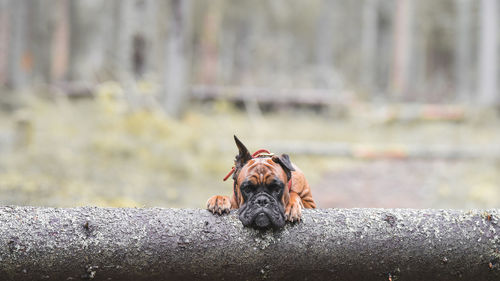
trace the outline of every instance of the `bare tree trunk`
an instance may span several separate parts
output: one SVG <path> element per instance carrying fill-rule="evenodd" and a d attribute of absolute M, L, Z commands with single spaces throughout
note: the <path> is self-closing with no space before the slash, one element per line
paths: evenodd
<path fill-rule="evenodd" d="M 143 11 L 140 15 L 140 26 L 144 27 L 140 35 L 143 39 L 143 45 L 138 44 L 135 46 L 134 55 L 135 67 L 139 77 L 148 75 L 158 70 L 158 46 L 162 46 L 162 41 L 157 40 L 158 27 L 159 5 L 158 1 L 154 0 L 145 0 L 143 5 L 145 5 Z M 136 40 L 136 42 L 141 42 L 140 40 Z"/>
<path fill-rule="evenodd" d="M 200 54 L 201 58 L 199 74 L 199 80 L 203 84 L 213 85 L 217 82 L 218 62 L 219 59 L 218 54 L 218 33 L 221 29 L 220 24 L 222 15 L 221 4 L 221 0 L 217 0 L 210 3 L 204 19 L 203 33 L 201 37 L 201 43 Z"/>
<path fill-rule="evenodd" d="M 59 81 L 63 79 L 68 67 L 69 45 L 69 19 L 68 2 L 73 0 L 56 0 L 57 6 L 54 11 L 55 15 L 55 20 L 56 24 L 54 32 L 54 38 L 52 47 L 52 63 L 51 76 L 55 81 Z"/>
<path fill-rule="evenodd" d="M 80 27 L 80 24 L 78 10 L 78 2 L 69 0 L 69 4 L 68 8 L 69 12 L 70 27 L 69 58 L 68 71 L 67 75 L 68 80 L 78 80 L 79 75 L 77 70 L 79 61 L 81 60 L 80 56 L 81 56 L 83 46 L 82 46 L 84 39 L 81 33 L 83 28 Z"/>
<path fill-rule="evenodd" d="M 377 52 L 378 13 L 377 9 L 378 5 L 378 0 L 365 0 L 363 8 L 362 38 L 361 43 L 362 58 L 361 83 L 368 91 L 376 91 L 375 82 L 375 77 L 376 71 L 375 67 L 376 61 L 375 57 Z"/>
<path fill-rule="evenodd" d="M 471 60 L 471 20 L 471 16 L 472 0 L 457 0 L 456 6 L 457 10 L 457 32 L 456 61 L 455 77 L 456 81 L 456 91 L 458 95 L 458 99 L 463 102 L 469 101 L 471 97 L 471 72 L 470 70 L 472 61 Z"/>
<path fill-rule="evenodd" d="M 335 64 L 333 54 L 334 56 L 334 49 L 333 40 L 335 25 L 335 13 L 338 13 L 337 9 L 338 5 L 337 0 L 325 0 L 320 4 L 321 10 L 317 24 L 317 28 L 315 50 L 315 55 L 317 70 L 317 79 L 320 84 L 315 87 L 328 88 L 333 84 L 330 81 L 334 72 Z"/>
<path fill-rule="evenodd" d="M 480 42 L 479 53 L 479 75 L 478 79 L 479 87 L 479 92 L 478 103 L 484 105 L 491 105 L 497 102 L 498 90 L 497 80 L 498 70 L 498 12 L 499 14 L 497 0 L 481 0 L 480 17 L 481 21 L 480 29 L 481 27 L 479 42 Z"/>
<path fill-rule="evenodd" d="M 27 26 L 26 22 L 27 14 L 27 0 L 10 0 L 10 7 L 9 30 L 8 50 L 7 75 L 6 84 L 12 89 L 19 89 L 27 83 L 28 76 L 29 58 L 26 57 L 27 53 L 26 38 L 27 40 Z"/>
<path fill-rule="evenodd" d="M 394 19 L 395 21 L 394 12 L 395 7 L 392 2 L 384 1 L 379 1 L 379 12 L 379 22 L 377 38 L 379 46 L 376 53 L 377 62 L 375 65 L 376 73 L 374 81 L 377 87 L 381 89 L 379 96 L 381 99 L 388 100 L 390 99 L 392 83 L 391 77 L 392 73 L 392 66 L 394 49 Z"/>
<path fill-rule="evenodd" d="M 123 85 L 133 77 L 131 76 L 132 70 L 132 30 L 131 15 L 133 12 L 133 0 L 112 0 L 110 4 L 111 6 L 111 19 L 109 23 L 109 35 L 107 47 L 107 62 L 106 63 L 116 79 Z"/>
<path fill-rule="evenodd" d="M 175 117 L 179 117 L 183 111 L 188 97 L 189 75 L 189 54 L 188 50 L 189 27 L 188 27 L 190 8 L 190 0 L 170 0 L 170 19 L 168 23 L 168 32 L 165 49 L 165 58 L 164 91 L 164 107 L 167 113 Z"/>
<path fill-rule="evenodd" d="M 413 7 L 413 0 L 398 0 L 396 4 L 394 27 L 394 53 L 392 75 L 392 81 L 393 93 L 396 98 L 402 98 L 407 94 L 409 87 L 409 77 L 411 69 L 411 52 L 413 31 L 412 27 Z"/>
<path fill-rule="evenodd" d="M 105 38 L 110 34 L 105 34 L 105 30 L 103 22 L 103 15 L 104 1 L 96 0 L 91 0 L 79 1 L 69 0 L 69 7 L 70 31 L 70 52 L 68 72 L 68 80 L 77 81 L 91 82 L 96 80 L 103 64 L 105 54 L 104 49 Z"/>
<path fill-rule="evenodd" d="M 34 81 L 45 83 L 47 84 L 52 82 L 52 48 L 55 26 L 55 21 L 56 1 L 52 0 L 39 1 L 35 0 L 36 1 L 30 1 L 30 9 L 33 9 L 33 32 L 31 35 L 30 49 L 33 56 L 34 62 L 33 75 Z"/>
<path fill-rule="evenodd" d="M 8 52 L 8 36 L 9 20 L 10 20 L 8 11 L 10 10 L 8 8 L 9 4 L 9 0 L 0 0 L 0 85 L 4 85 L 6 81 L 7 64 Z"/>

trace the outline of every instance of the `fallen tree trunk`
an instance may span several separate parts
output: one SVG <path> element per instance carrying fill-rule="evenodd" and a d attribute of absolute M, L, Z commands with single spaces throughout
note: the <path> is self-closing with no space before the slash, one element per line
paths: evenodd
<path fill-rule="evenodd" d="M 447 159 L 451 160 L 462 159 L 488 159 L 494 160 L 500 158 L 500 149 L 497 144 L 487 145 L 462 145 L 458 146 L 442 145 L 436 145 L 388 144 L 379 144 L 375 143 L 369 144 L 357 144 L 337 142 L 303 141 L 278 140 L 267 142 L 267 147 L 272 151 L 286 151 L 293 154 L 341 157 L 346 157 L 358 159 Z"/>
<path fill-rule="evenodd" d="M 181 279 L 236 280 L 288 279 L 299 280 L 398 280 L 500 280 L 499 227 L 500 210 L 476 211 L 389 209 L 339 209 L 305 210 L 302 224 L 288 225 L 281 231 L 260 231 L 242 227 L 235 211 L 226 216 L 218 217 L 205 210 L 175 209 L 53 208 L 18 207 L 0 207 L 0 280 L 177 280 Z"/>

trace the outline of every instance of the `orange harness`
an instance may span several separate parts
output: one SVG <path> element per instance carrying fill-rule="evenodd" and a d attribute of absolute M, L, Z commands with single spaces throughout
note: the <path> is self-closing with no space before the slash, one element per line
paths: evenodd
<path fill-rule="evenodd" d="M 270 153 L 270 151 L 265 149 L 260 149 L 258 150 L 252 154 L 252 158 L 265 157 L 271 157 L 275 154 Z M 229 172 L 223 179 L 223 181 L 226 181 L 235 171 L 235 167 L 233 166 L 231 170 Z M 287 186 L 289 191 L 291 190 L 292 182 L 292 178 L 289 179 Z"/>

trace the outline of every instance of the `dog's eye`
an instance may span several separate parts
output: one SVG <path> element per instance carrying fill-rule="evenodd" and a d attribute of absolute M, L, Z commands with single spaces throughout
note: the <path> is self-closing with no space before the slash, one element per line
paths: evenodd
<path fill-rule="evenodd" d="M 279 184 L 275 183 L 276 184 L 272 184 L 268 186 L 268 189 L 273 192 L 280 192 L 282 188 L 283 187 Z"/>
<path fill-rule="evenodd" d="M 247 194 L 251 192 L 253 186 L 250 184 L 243 184 L 240 189 L 242 192 Z"/>

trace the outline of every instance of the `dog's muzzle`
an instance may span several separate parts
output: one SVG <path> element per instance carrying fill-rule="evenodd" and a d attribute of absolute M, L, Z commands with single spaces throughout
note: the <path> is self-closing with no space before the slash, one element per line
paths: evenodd
<path fill-rule="evenodd" d="M 249 201 L 242 205 L 239 212 L 239 218 L 244 226 L 252 226 L 258 228 L 282 228 L 285 224 L 284 208 L 281 203 L 266 193 L 262 192 L 251 197 Z"/>

